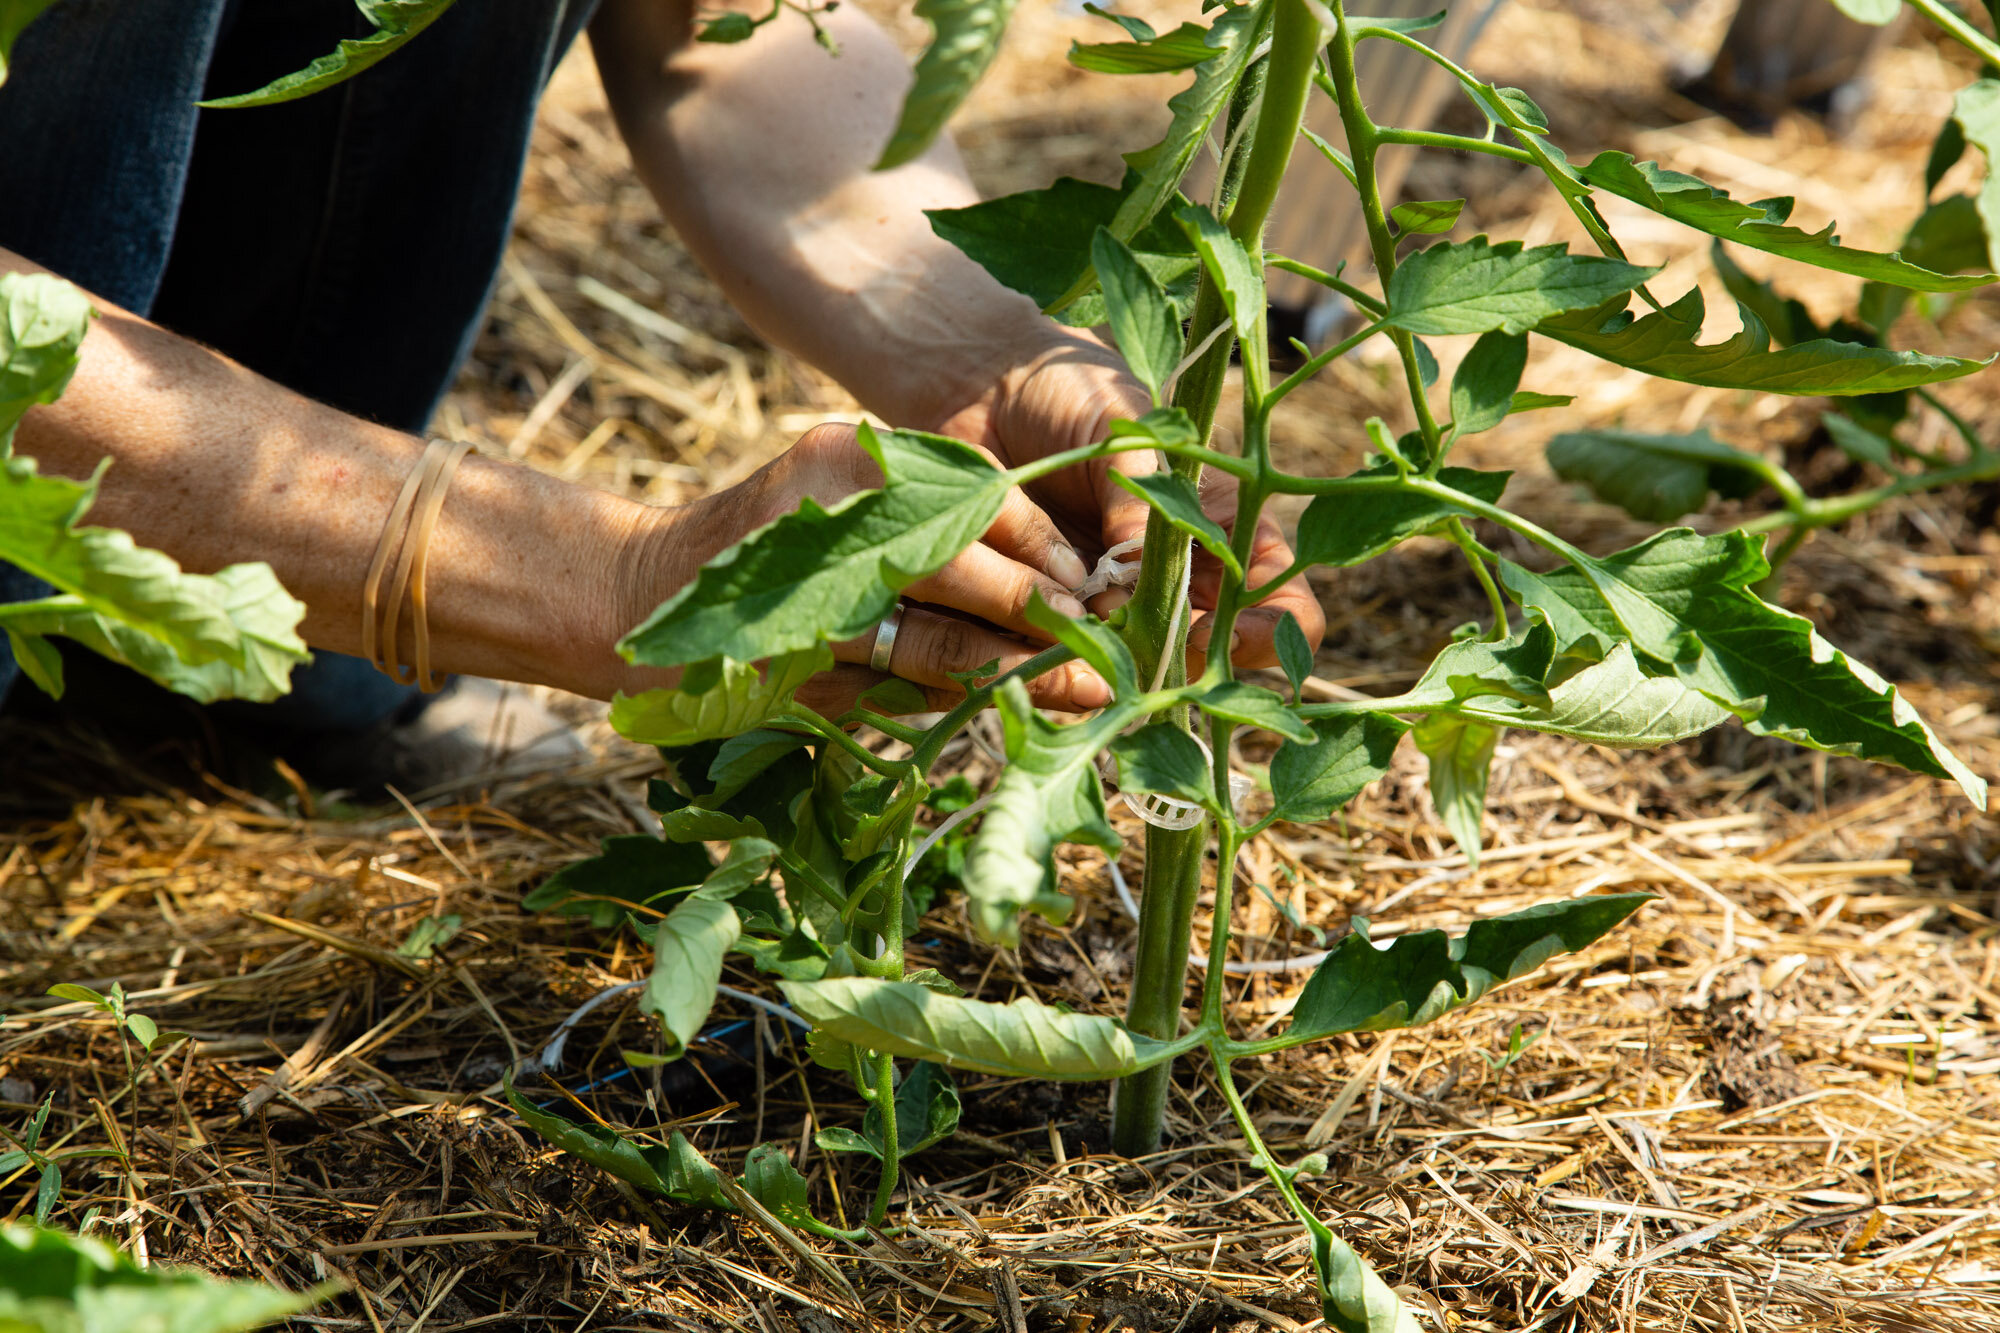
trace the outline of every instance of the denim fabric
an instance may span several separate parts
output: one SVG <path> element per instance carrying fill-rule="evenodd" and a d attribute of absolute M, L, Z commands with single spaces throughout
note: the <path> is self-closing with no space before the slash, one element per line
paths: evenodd
<path fill-rule="evenodd" d="M 595 0 L 470 0 L 453 8 L 399 51 L 347 83 L 289 104 L 237 110 L 199 110 L 196 100 L 250 91 L 367 31 L 351 0 L 61 0 L 21 35 L 0 98 L 0 243 L 122 306 L 214 347 L 284 385 L 346 411 L 416 433 L 425 426 L 471 346 L 508 234 L 538 99 L 556 64 L 594 8 Z M 351 728 L 385 717 L 412 695 L 355 659 L 324 653 L 294 677 L 294 694 L 271 713 L 285 724 Z M 44 586 L 0 565 L 0 601 L 43 594 Z M 0 700 L 18 671 L 0 639 Z"/>

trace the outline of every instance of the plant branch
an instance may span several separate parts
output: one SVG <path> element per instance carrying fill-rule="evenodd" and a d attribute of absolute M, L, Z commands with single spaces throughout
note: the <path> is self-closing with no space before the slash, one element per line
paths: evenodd
<path fill-rule="evenodd" d="M 1947 33 L 1990 65 L 2000 66 L 2000 45 L 1938 0 L 1908 0 L 1912 7 L 1924 14 Z"/>
<path fill-rule="evenodd" d="M 1493 642 L 1507 637 L 1509 616 L 1506 602 L 1486 565 L 1483 549 L 1472 538 L 1461 519 L 1452 518 L 1444 525 L 1446 534 L 1463 553 L 1487 596 L 1495 622 L 1486 637 Z"/>
<path fill-rule="evenodd" d="M 1526 165 L 1538 165 L 1535 157 L 1529 152 L 1487 139 L 1438 132 L 1392 128 L 1378 128 L 1376 136 L 1378 143 L 1479 153 L 1502 158 Z"/>
<path fill-rule="evenodd" d="M 1267 266 L 1298 275 L 1341 294 L 1367 313 L 1378 318 L 1386 313 L 1387 307 L 1380 299 L 1340 278 L 1337 273 L 1329 273 L 1297 260 L 1281 256 L 1267 256 Z"/>
<path fill-rule="evenodd" d="M 1341 0 L 1333 0 L 1337 27 L 1328 51 L 1336 99 L 1354 166 L 1359 200 L 1381 286 L 1386 294 L 1396 267 L 1396 238 L 1390 229 L 1375 166 L 1380 137 L 1362 102 L 1354 58 L 1354 41 Z M 1390 337 L 1398 349 L 1419 431 L 1426 450 L 1426 465 L 1432 475 L 1442 462 L 1445 450 L 1422 377 L 1413 335 L 1403 330 L 1390 330 Z"/>

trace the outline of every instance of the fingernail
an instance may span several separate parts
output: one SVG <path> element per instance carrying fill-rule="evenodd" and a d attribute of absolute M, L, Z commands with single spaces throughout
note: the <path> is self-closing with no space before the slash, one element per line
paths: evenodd
<path fill-rule="evenodd" d="M 1088 569 L 1076 551 L 1067 545 L 1059 543 L 1052 549 L 1048 563 L 1048 573 L 1065 587 L 1072 590 L 1080 587 L 1088 579 Z"/>
<path fill-rule="evenodd" d="M 1044 600 L 1052 609 L 1071 619 L 1082 619 L 1087 612 L 1082 603 L 1075 598 L 1061 593 L 1045 594 Z"/>
<path fill-rule="evenodd" d="M 1110 686 L 1092 669 L 1079 665 L 1072 665 L 1070 696 L 1079 707 L 1094 709 L 1106 707 L 1114 700 Z"/>

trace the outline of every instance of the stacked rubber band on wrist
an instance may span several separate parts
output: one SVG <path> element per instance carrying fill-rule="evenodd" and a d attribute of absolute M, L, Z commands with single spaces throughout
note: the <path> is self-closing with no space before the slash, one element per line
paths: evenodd
<path fill-rule="evenodd" d="M 362 655 L 377 668 L 401 684 L 413 684 L 426 693 L 435 693 L 443 683 L 432 677 L 425 583 L 429 546 L 447 492 L 459 464 L 472 448 L 471 442 L 431 441 L 410 473 L 386 521 L 366 577 L 363 592 Z M 408 592 L 414 641 L 414 665 L 406 667 L 396 661 L 401 607 Z M 386 599 L 380 587 L 392 556 L 396 563 Z"/>

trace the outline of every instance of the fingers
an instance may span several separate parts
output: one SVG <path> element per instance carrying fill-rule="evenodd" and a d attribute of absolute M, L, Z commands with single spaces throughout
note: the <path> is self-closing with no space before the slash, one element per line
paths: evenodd
<path fill-rule="evenodd" d="M 1074 619 L 1084 613 L 1082 604 L 1068 589 L 1082 582 L 1081 573 L 1074 582 L 1058 581 L 1039 568 L 1009 556 L 982 541 L 966 549 L 936 573 L 909 586 L 911 598 L 974 616 L 995 626 L 1045 642 L 1048 636 L 1028 624 L 1025 613 L 1037 592 L 1058 613 Z M 1060 549 L 1080 571 L 1082 561 L 1063 544 Z M 1066 573 L 1071 572 L 1061 559 L 1052 561 Z M 1034 543 L 1036 537 L 1028 536 L 1021 539 Z M 1050 559 L 1045 546 L 1041 558 Z"/>
<path fill-rule="evenodd" d="M 1018 488 L 1009 491 L 999 514 L 983 537 L 986 546 L 1019 563 L 1045 574 L 1063 589 L 1075 589 L 1085 581 L 1089 573 L 1082 559 L 1064 537 L 1054 521 Z"/>
<path fill-rule="evenodd" d="M 1034 655 L 1031 647 L 983 626 L 919 606 L 906 604 L 890 656 L 890 673 L 929 690 L 947 692 L 955 700 L 963 690 L 952 674 L 970 673 L 997 661 L 997 671 L 1010 670 Z M 1038 707 L 1077 712 L 1094 710 L 1111 703 L 1111 691 L 1101 677 L 1080 662 L 1068 662 L 1028 684 L 1029 696 Z M 875 639 L 872 633 L 834 646 L 835 657 L 846 662 L 866 662 Z"/>

